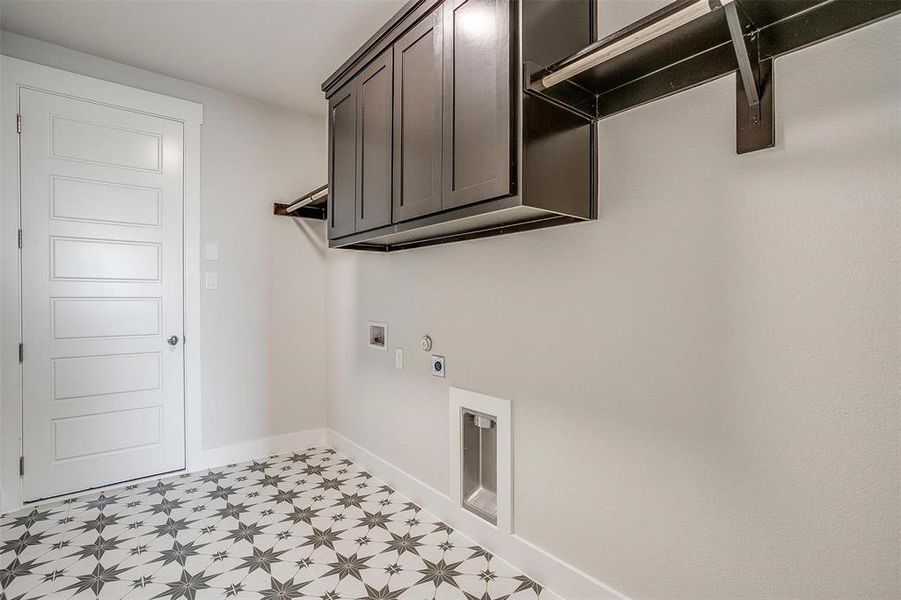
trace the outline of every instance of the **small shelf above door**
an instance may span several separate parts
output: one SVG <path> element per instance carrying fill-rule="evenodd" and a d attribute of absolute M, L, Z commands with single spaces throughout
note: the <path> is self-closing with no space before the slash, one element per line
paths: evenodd
<path fill-rule="evenodd" d="M 328 185 L 323 185 L 302 196 L 295 201 L 289 204 L 281 203 L 274 203 L 273 215 L 285 216 L 321 220 L 327 220 Z"/>

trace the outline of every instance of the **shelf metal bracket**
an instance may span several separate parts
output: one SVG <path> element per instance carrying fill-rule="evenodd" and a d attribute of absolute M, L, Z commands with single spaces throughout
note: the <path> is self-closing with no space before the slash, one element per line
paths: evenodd
<path fill-rule="evenodd" d="M 743 34 L 744 28 L 737 6 L 738 2 L 730 2 L 723 5 L 725 15 L 738 67 L 738 75 L 736 79 L 736 152 L 742 154 L 775 146 L 775 123 L 773 89 L 773 60 L 758 61 L 758 31 L 751 30 L 747 43 Z M 746 28 L 751 29 L 749 23 Z"/>

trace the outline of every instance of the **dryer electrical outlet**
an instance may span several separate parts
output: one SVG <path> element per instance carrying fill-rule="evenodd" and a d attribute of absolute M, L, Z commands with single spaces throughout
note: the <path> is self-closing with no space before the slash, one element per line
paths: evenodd
<path fill-rule="evenodd" d="M 443 378 L 446 376 L 445 357 L 437 355 L 432 355 L 431 364 L 431 374 L 434 376 Z"/>

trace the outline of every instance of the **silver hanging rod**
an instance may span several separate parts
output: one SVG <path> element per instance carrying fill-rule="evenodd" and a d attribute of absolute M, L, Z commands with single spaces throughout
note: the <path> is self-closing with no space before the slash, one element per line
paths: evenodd
<path fill-rule="evenodd" d="M 546 89 L 577 75 L 692 21 L 732 3 L 735 0 L 698 0 L 657 21 L 589 54 L 558 70 L 545 76 L 541 80 L 542 87 Z"/>
<path fill-rule="evenodd" d="M 285 210 L 286 213 L 290 213 L 311 203 L 313 200 L 312 196 L 308 196 L 310 197 L 303 198 L 288 206 Z"/>
<path fill-rule="evenodd" d="M 285 212 L 287 213 L 291 213 L 326 196 L 328 192 L 328 188 L 327 187 L 309 196 L 305 197 L 286 207 Z"/>

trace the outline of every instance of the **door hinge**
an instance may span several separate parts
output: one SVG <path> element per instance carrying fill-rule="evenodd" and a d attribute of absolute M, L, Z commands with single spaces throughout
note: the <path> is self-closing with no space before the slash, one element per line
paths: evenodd
<path fill-rule="evenodd" d="M 17 133 L 21 134 L 22 130 L 22 125 L 21 114 L 17 114 L 16 117 L 16 125 Z"/>
<path fill-rule="evenodd" d="M 20 456 L 19 461 L 19 477 L 24 476 L 24 456 Z"/>
<path fill-rule="evenodd" d="M 17 240 L 18 248 L 22 250 L 23 244 L 23 231 L 20 227 L 17 232 Z"/>
<path fill-rule="evenodd" d="M 18 348 L 18 359 L 19 363 L 23 363 L 24 359 L 24 345 L 23 343 L 19 343 Z"/>

